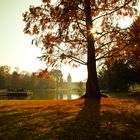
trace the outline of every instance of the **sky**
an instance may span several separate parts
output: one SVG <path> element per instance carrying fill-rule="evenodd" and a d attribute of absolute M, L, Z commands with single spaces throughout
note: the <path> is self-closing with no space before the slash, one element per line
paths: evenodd
<path fill-rule="evenodd" d="M 26 1 L 18 0 L 0 0 L 0 66 L 5 65 L 7 65 L 14 69 L 14 67 L 17 67 L 22 71 L 34 72 L 40 69 L 45 69 L 46 67 L 45 63 L 38 60 L 37 57 L 42 55 L 41 54 L 41 50 L 35 46 L 31 45 L 31 38 L 23 33 L 23 29 L 25 25 L 25 24 L 22 19 L 22 13 L 23 13 L 28 10 L 30 5 L 32 5 L 36 6 L 41 4 L 41 0 L 24 0 Z M 66 80 L 69 73 L 71 74 L 73 82 L 86 80 L 86 77 L 87 73 L 86 66 L 79 67 L 74 69 L 68 66 L 63 65 L 62 68 L 61 67 L 64 76 L 64 80 Z"/>

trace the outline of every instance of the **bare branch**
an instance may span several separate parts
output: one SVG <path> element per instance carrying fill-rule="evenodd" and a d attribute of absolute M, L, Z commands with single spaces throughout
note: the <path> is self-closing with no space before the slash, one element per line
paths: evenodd
<path fill-rule="evenodd" d="M 71 55 L 62 54 L 64 55 L 64 56 L 69 58 L 78 63 L 82 64 L 83 65 L 87 65 L 87 63 L 82 60 Z"/>

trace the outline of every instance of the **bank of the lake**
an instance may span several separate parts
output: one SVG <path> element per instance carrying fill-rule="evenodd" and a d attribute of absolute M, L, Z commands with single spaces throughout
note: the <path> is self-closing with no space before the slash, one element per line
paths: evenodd
<path fill-rule="evenodd" d="M 71 100 L 76 99 L 80 97 L 85 93 L 83 92 L 78 92 L 77 90 L 63 89 L 31 89 L 29 90 L 33 93 L 32 94 L 28 96 L 29 95 L 25 96 L 18 96 L 18 93 L 17 96 L 5 96 L 7 91 L 5 90 L 1 90 L 0 97 L 1 100 Z"/>
<path fill-rule="evenodd" d="M 117 140 L 119 139 L 124 140 L 129 139 L 134 140 L 138 140 L 140 137 L 140 131 L 139 133 L 140 127 L 139 125 L 140 121 L 140 105 L 137 101 L 130 99 L 106 98 L 102 98 L 100 105 L 93 102 L 82 99 L 72 100 L 71 101 L 57 100 L 0 100 L 0 139 L 3 140 L 59 140 L 89 140 L 93 139 L 108 140 Z"/>

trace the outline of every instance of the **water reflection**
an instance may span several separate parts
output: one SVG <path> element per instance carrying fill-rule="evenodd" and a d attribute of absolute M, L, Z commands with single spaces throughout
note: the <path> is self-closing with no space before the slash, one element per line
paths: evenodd
<path fill-rule="evenodd" d="M 55 99 L 58 100 L 71 100 L 76 99 L 80 97 L 80 95 L 73 92 L 62 93 L 60 92 L 58 93 L 56 93 L 56 95 Z"/>
<path fill-rule="evenodd" d="M 33 95 L 27 96 L 0 96 L 0 99 L 5 100 L 71 100 L 76 99 L 83 95 L 82 93 L 78 93 L 77 91 L 73 91 L 61 90 L 33 90 Z"/>

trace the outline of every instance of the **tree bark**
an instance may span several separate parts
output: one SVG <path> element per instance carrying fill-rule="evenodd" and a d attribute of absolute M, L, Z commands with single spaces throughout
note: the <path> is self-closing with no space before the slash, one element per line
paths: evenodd
<path fill-rule="evenodd" d="M 96 66 L 95 51 L 94 38 L 91 32 L 92 27 L 92 23 L 91 10 L 90 0 L 84 0 L 85 6 L 85 12 L 86 20 L 87 36 L 87 66 L 88 76 L 86 86 L 86 94 L 82 97 L 89 98 L 100 98 L 101 96 L 101 94 L 99 88 L 97 76 Z"/>

